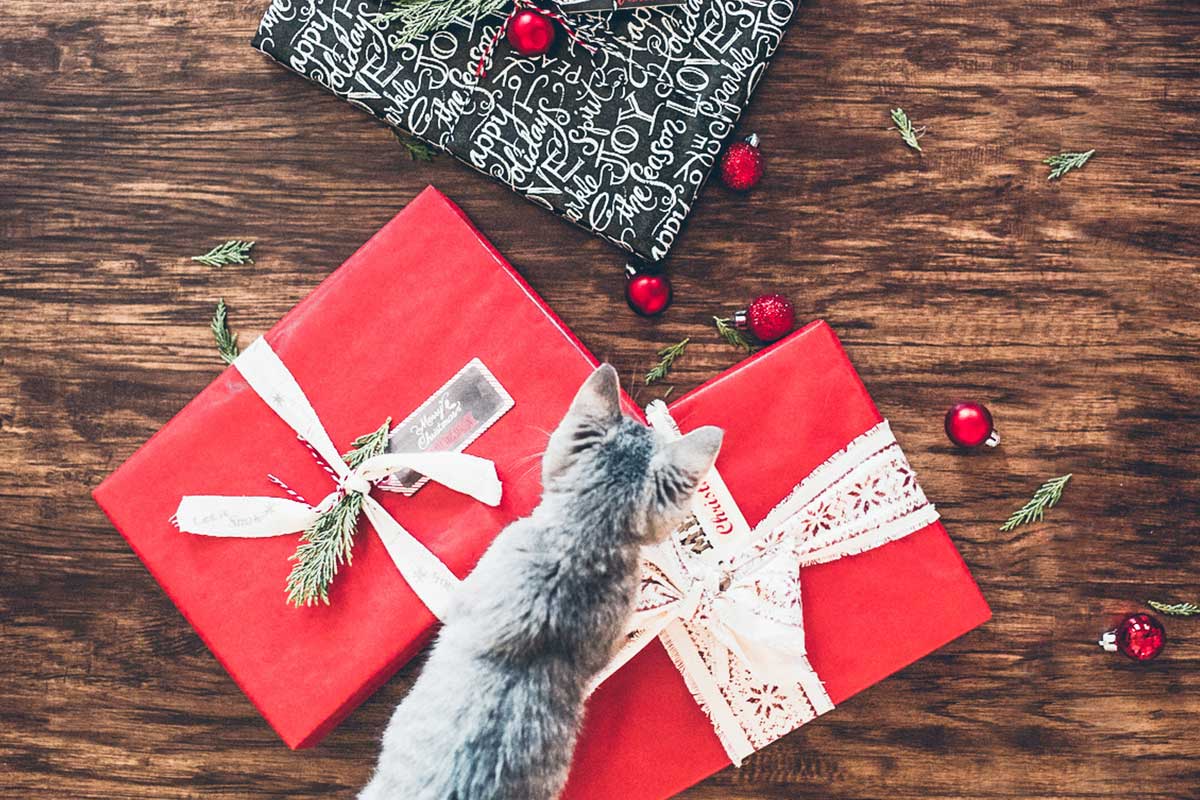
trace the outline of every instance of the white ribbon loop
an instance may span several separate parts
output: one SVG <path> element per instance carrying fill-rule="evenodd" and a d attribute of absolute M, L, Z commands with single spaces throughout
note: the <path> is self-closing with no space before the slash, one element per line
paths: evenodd
<path fill-rule="evenodd" d="M 408 470 L 493 507 L 499 504 L 503 490 L 492 461 L 459 452 L 386 453 L 367 459 L 354 470 L 345 463 L 298 383 L 264 338 L 257 339 L 233 363 L 253 390 L 313 449 L 336 476 L 337 488 L 314 507 L 300 501 L 274 497 L 228 496 L 183 496 L 174 518 L 181 532 L 216 537 L 263 538 L 303 532 L 344 493 L 358 493 L 364 497 L 363 511 L 381 539 L 394 564 L 420 599 L 440 619 L 449 611 L 451 596 L 460 581 L 437 557 L 402 527 L 370 494 L 375 482 L 393 473 Z"/>
<path fill-rule="evenodd" d="M 799 568 L 864 552 L 920 530 L 937 519 L 886 422 L 881 422 L 834 455 L 800 482 L 730 553 L 728 548 L 695 548 L 696 540 L 721 534 L 711 529 L 711 519 L 744 519 L 726 490 L 715 502 L 711 493 L 704 500 L 708 513 L 697 514 L 666 542 L 644 550 L 641 594 L 623 647 L 593 685 L 598 685 L 658 636 L 734 764 L 765 745 L 834 706 L 806 655 Z M 666 435 L 678 435 L 666 407 L 656 401 L 646 412 L 651 424 Z M 711 485 L 725 486 L 714 470 L 706 481 Z"/>

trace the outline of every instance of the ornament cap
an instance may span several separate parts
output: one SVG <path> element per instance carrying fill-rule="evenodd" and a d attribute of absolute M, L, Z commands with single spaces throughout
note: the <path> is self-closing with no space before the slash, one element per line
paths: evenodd
<path fill-rule="evenodd" d="M 749 316 L 747 310 L 742 309 L 734 313 L 733 318 L 733 326 L 739 330 L 747 330 L 749 327 Z"/>
<path fill-rule="evenodd" d="M 627 280 L 631 280 L 641 272 L 641 271 L 637 265 L 632 262 L 627 262 L 624 267 L 624 274 Z"/>
<path fill-rule="evenodd" d="M 760 143 L 759 137 L 755 132 L 745 138 L 745 142 L 752 147 L 758 147 Z"/>
<path fill-rule="evenodd" d="M 1117 641 L 1117 634 L 1116 629 L 1104 632 L 1097 643 L 1101 648 L 1107 652 L 1115 652 L 1118 650 Z"/>
<path fill-rule="evenodd" d="M 994 428 L 984 443 L 989 447 L 995 447 L 999 445 L 1001 440 L 1000 434 Z"/>

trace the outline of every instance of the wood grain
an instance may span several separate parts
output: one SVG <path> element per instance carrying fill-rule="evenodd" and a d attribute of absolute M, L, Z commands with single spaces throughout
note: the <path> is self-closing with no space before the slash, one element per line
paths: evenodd
<path fill-rule="evenodd" d="M 381 125 L 275 66 L 247 46 L 263 0 L 99 0 L 84 4 L 6 0 L 0 26 L 0 547 L 0 797 L 179 798 L 351 797 L 369 771 L 386 717 L 416 673 L 408 667 L 313 752 L 286 751 L 88 498 L 88 492 L 219 371 L 206 320 L 222 295 L 244 340 L 266 329 L 430 181 L 456 200 L 591 348 L 633 381 L 663 344 L 694 337 L 672 380 L 681 392 L 737 361 L 705 325 L 761 291 L 785 291 L 805 318 L 828 318 L 894 426 L 994 609 L 995 620 L 683 796 L 689 800 L 927 798 L 1200 798 L 1200 621 L 1168 621 L 1171 642 L 1160 660 L 1141 667 L 1100 653 L 1093 641 L 1112 617 L 1152 597 L 1200 600 L 1200 416 L 1196 404 L 1200 345 L 1200 5 L 1190 1 L 1038 0 L 817 0 L 804 7 L 741 127 L 759 132 L 769 157 L 767 179 L 748 197 L 708 186 L 669 262 L 678 300 L 661 320 L 636 319 L 622 304 L 619 253 L 448 159 L 412 164 Z M 969 456 L 952 451 L 941 431 L 941 411 L 962 396 L 987 400 L 1002 426 L 1002 448 Z M 1045 478 L 1067 472 L 1077 476 L 1046 522 L 1001 535 L 997 526 Z M 212 269 L 186 258 L 230 237 L 259 239 L 255 265 Z M 888 131 L 888 108 L 900 105 L 929 130 L 919 157 Z M 1051 184 L 1039 160 L 1060 150 L 1098 149 L 1087 168 Z"/>

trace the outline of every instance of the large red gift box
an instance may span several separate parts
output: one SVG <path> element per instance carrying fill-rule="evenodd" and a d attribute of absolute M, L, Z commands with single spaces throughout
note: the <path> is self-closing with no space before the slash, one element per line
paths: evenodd
<path fill-rule="evenodd" d="M 540 451 L 596 361 L 450 201 L 431 186 L 420 195 L 266 334 L 265 338 L 296 378 L 338 449 L 392 417 L 398 423 L 476 358 L 513 399 L 513 406 L 465 450 L 494 461 L 504 490 L 501 504 L 494 509 L 431 482 L 409 497 L 377 490 L 371 495 L 462 579 L 504 525 L 530 512 L 540 498 Z M 328 476 L 233 366 L 223 373 L 94 491 L 94 497 L 206 644 L 290 747 L 312 746 L 424 645 L 436 621 L 398 572 L 374 531 L 362 520 L 350 564 L 342 568 L 333 583 L 329 606 L 291 607 L 284 590 L 298 536 L 254 539 L 216 538 L 181 533 L 170 521 L 183 495 L 284 495 L 266 478 L 271 473 L 314 502 L 332 489 Z"/>
<path fill-rule="evenodd" d="M 758 522 L 805 476 L 882 419 L 830 327 L 818 321 L 733 368 L 673 403 L 669 411 L 684 432 L 702 425 L 718 425 L 727 431 L 716 467 L 751 527 Z M 799 570 L 808 658 L 833 703 L 839 703 L 986 621 L 991 612 L 941 523 L 935 521 L 914 533 L 871 550 Z M 564 800 L 662 800 L 732 763 L 662 644 L 656 640 L 608 679 L 592 695 Z"/>

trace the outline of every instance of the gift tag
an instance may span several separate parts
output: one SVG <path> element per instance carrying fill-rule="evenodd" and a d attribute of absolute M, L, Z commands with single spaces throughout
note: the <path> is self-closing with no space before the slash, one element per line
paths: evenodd
<path fill-rule="evenodd" d="M 688 551 L 706 563 L 714 565 L 730 558 L 743 549 L 753 538 L 753 532 L 715 466 L 698 487 L 691 505 L 691 514 L 688 520 L 675 531 L 676 546 Z M 682 435 L 665 404 L 661 401 L 653 401 L 646 408 L 647 421 L 658 431 L 676 439 Z"/>
<path fill-rule="evenodd" d="M 403 421 L 394 427 L 390 435 L 387 452 L 463 451 L 514 406 L 514 400 L 480 359 L 476 357 Z M 380 488 L 410 496 L 416 493 L 429 479 L 411 470 L 394 474 L 379 484 Z"/>

